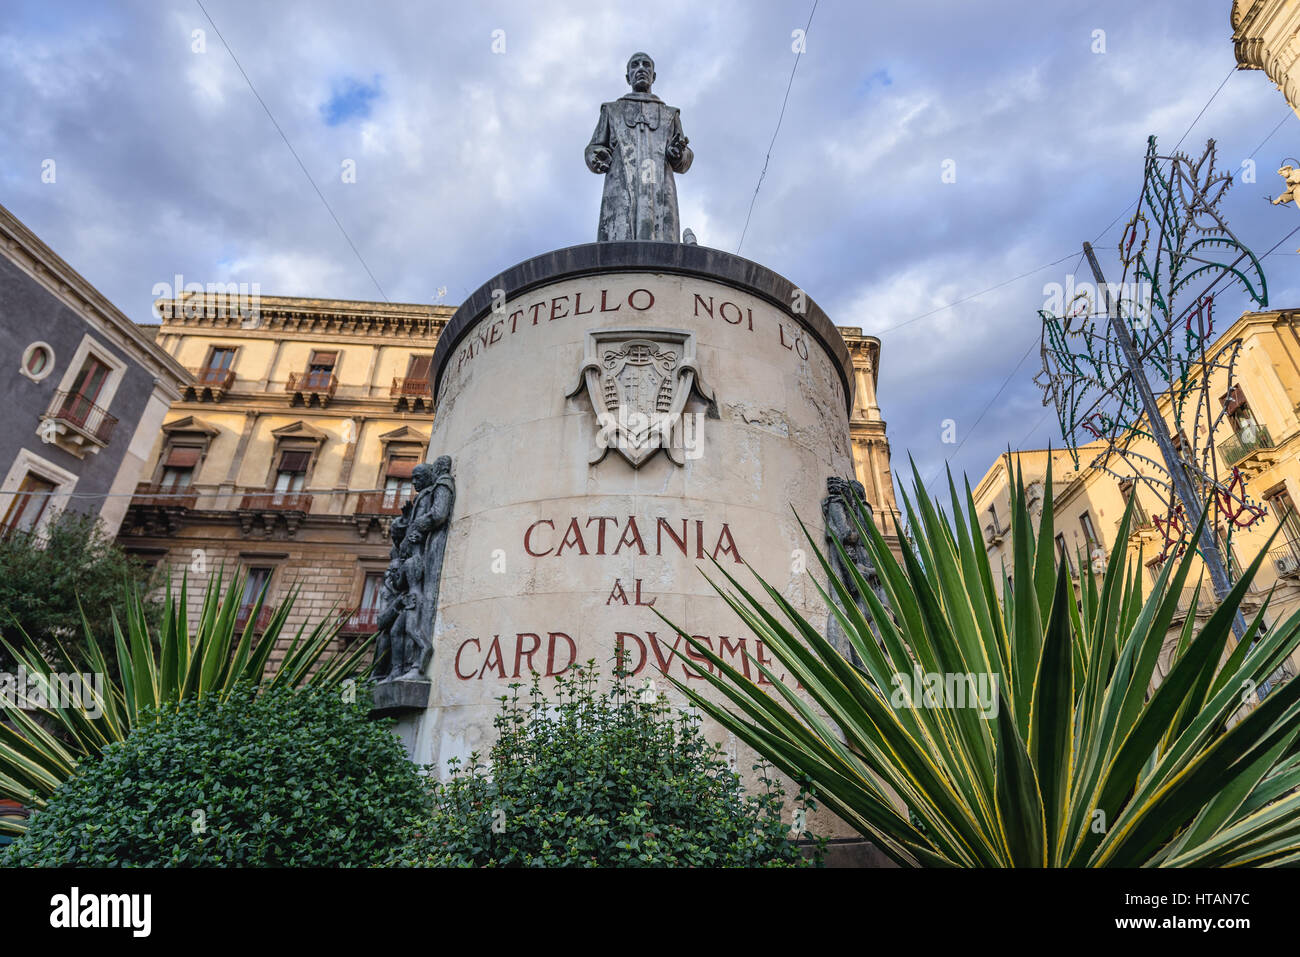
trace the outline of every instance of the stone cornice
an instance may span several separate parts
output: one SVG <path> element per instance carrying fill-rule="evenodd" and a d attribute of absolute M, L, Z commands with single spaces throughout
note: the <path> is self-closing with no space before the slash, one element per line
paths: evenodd
<path fill-rule="evenodd" d="M 879 359 L 881 344 L 878 338 L 861 334 L 861 329 L 854 327 L 838 327 L 851 355 L 856 363 L 860 360 L 866 364 L 871 374 L 873 386 L 878 386 L 879 366 Z"/>
<path fill-rule="evenodd" d="M 179 398 L 181 386 L 189 381 L 189 373 L 91 284 L 43 242 L 4 206 L 0 204 L 0 245 L 8 258 L 87 322 L 105 335 L 127 355 L 131 356 L 148 370 L 170 398 Z"/>
<path fill-rule="evenodd" d="M 172 299 L 159 299 L 154 303 L 155 313 L 162 318 L 161 334 L 190 334 L 202 330 L 218 336 L 244 336 L 252 338 L 284 338 L 285 334 L 317 337 L 336 336 L 343 338 L 388 338 L 409 342 L 412 338 L 425 337 L 435 339 L 455 311 L 450 306 L 270 296 L 256 296 L 257 324 L 246 326 L 238 298 L 215 293 L 187 293 Z"/>

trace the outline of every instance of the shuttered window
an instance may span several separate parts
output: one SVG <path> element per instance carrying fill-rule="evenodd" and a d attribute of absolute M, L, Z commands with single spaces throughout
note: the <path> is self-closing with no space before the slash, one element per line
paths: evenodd
<path fill-rule="evenodd" d="M 424 354 L 417 354 L 410 357 L 407 373 L 407 378 L 419 380 L 428 380 L 431 371 L 432 355 Z"/>
<path fill-rule="evenodd" d="M 198 463 L 201 449 L 194 447 L 187 447 L 182 446 L 171 448 L 164 463 L 165 468 L 194 468 Z"/>
<path fill-rule="evenodd" d="M 284 450 L 281 455 L 279 472 L 306 473 L 309 464 L 311 455 L 310 450 Z"/>

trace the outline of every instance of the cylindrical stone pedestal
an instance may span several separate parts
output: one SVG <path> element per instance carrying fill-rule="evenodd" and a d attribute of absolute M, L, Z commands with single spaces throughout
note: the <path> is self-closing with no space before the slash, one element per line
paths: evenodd
<path fill-rule="evenodd" d="M 618 648 L 625 647 L 638 680 L 649 678 L 676 703 L 683 699 L 660 674 L 704 685 L 685 643 L 654 613 L 658 611 L 758 679 L 744 652 L 766 662 L 773 657 L 712 589 L 701 570 L 718 579 L 712 558 L 746 584 L 756 584 L 742 561 L 766 578 L 821 628 L 828 615 L 804 569 L 816 566 L 795 517 L 796 511 L 821 542 L 827 477 L 853 477 L 848 424 L 853 376 L 849 352 L 833 324 L 803 292 L 763 266 L 717 250 L 669 242 L 587 244 L 547 253 L 507 270 L 469 297 L 441 335 L 434 362 L 436 412 L 428 457 L 451 456 L 456 488 L 434 629 L 430 707 L 404 727 L 416 761 L 445 769 L 449 758 L 487 751 L 495 737 L 492 720 L 509 685 L 593 659 L 607 676 Z M 736 755 L 738 742 L 706 722 L 706 733 Z M 749 777 L 748 754 L 736 764 Z"/>

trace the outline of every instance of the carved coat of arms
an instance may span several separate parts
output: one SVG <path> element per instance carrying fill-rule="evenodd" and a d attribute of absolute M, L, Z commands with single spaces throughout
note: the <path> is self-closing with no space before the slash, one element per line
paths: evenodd
<path fill-rule="evenodd" d="M 616 329 L 589 332 L 579 381 L 568 397 L 574 397 L 586 389 L 596 415 L 598 433 L 590 464 L 598 463 L 612 447 L 621 453 L 635 469 L 661 448 L 678 466 L 699 455 L 703 413 L 683 413 L 692 392 L 710 403 L 714 397 L 702 382 L 696 361 L 693 332 L 667 329 Z"/>

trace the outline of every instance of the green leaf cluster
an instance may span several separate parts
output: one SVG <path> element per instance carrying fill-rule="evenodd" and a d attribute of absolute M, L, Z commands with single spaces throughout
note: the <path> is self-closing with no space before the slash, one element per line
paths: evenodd
<path fill-rule="evenodd" d="M 763 766 L 757 766 L 763 790 L 747 796 L 738 772 L 702 734 L 698 714 L 674 711 L 662 697 L 635 687 L 617 667 L 611 686 L 600 691 L 592 661 L 587 667 L 556 677 L 554 698 L 546 696 L 536 675 L 525 700 L 520 697 L 521 684 L 512 685 L 494 722 L 499 735 L 485 763 L 476 752 L 465 764 L 453 758 L 449 780 L 436 786 L 435 809 L 394 862 L 420 866 L 681 867 L 799 866 L 810 862 L 790 837 L 791 819 L 783 817 L 784 791 Z"/>
<path fill-rule="evenodd" d="M 178 704 L 145 708 L 130 734 L 80 762 L 31 821 L 25 834 L 0 857 L 0 864 L 11 866 L 133 867 L 140 866 L 365 866 L 381 863 L 401 843 L 413 816 L 427 809 L 428 788 L 386 723 L 368 720 L 365 707 L 337 688 L 282 686 L 260 690 L 244 680 L 223 697 L 189 698 Z"/>
<path fill-rule="evenodd" d="M 868 605 L 874 628 L 833 573 L 812 535 L 807 537 L 839 602 L 817 585 L 863 664 L 855 668 L 779 591 L 760 579 L 758 592 L 748 591 L 724 570 L 717 589 L 800 685 L 797 691 L 754 662 L 774 685 L 761 688 L 683 630 L 678 632 L 713 669 L 702 671 L 716 697 L 669 679 L 707 713 L 794 779 L 811 781 L 822 802 L 902 866 L 1098 867 L 1279 865 L 1300 862 L 1300 681 L 1289 681 L 1259 701 L 1257 691 L 1300 643 L 1300 613 L 1265 630 L 1266 601 L 1239 642 L 1232 635 L 1232 621 L 1267 551 L 1267 545 L 1199 630 L 1194 614 L 1174 625 L 1196 552 L 1164 563 L 1150 592 L 1143 596 L 1141 559 L 1130 561 L 1125 547 L 1115 548 L 1099 578 L 1085 562 L 1079 584 L 1056 558 L 1051 495 L 1047 496 L 1037 532 L 1033 525 L 1019 468 L 1012 487 L 1011 567 L 993 571 L 969 485 L 960 496 L 949 477 L 950 516 L 938 508 L 916 475 L 913 501 L 903 496 L 910 534 L 897 556 L 869 517 L 860 532 L 877 570 L 888 609 L 836 544 Z M 997 679 L 996 715 L 943 699 L 937 707 L 898 678 L 921 674 Z M 1176 641 L 1169 672 L 1158 684 L 1152 679 L 1168 635 Z M 1122 519 L 1115 541 L 1128 542 L 1132 509 Z"/>
<path fill-rule="evenodd" d="M 266 593 L 259 593 L 243 627 L 237 625 L 246 580 L 235 574 L 227 587 L 220 573 L 207 583 L 194 627 L 190 623 L 188 582 L 174 594 L 168 586 L 160 630 L 151 628 L 146 602 L 138 588 L 125 590 L 125 623 L 110 615 L 110 652 L 104 653 L 89 621 L 82 619 L 82 653 L 57 642 L 52 652 L 37 638 L 21 633 L 16 644 L 3 639 L 3 645 L 37 683 L 50 707 L 28 708 L 0 701 L 0 796 L 37 810 L 82 760 L 127 737 L 132 728 L 188 701 L 221 700 L 235 693 L 242 681 L 263 688 L 340 685 L 361 675 L 371 642 L 361 642 L 343 655 L 331 652 L 339 621 L 327 617 L 309 630 L 305 622 L 291 635 L 284 627 L 298 595 L 294 588 L 273 611 L 264 630 L 256 626 Z M 55 707 L 60 675 L 97 675 L 103 692 L 69 707 Z M 22 823 L 0 820 L 0 829 L 19 834 Z M 282 655 L 275 665 L 270 660 L 278 646 Z"/>

